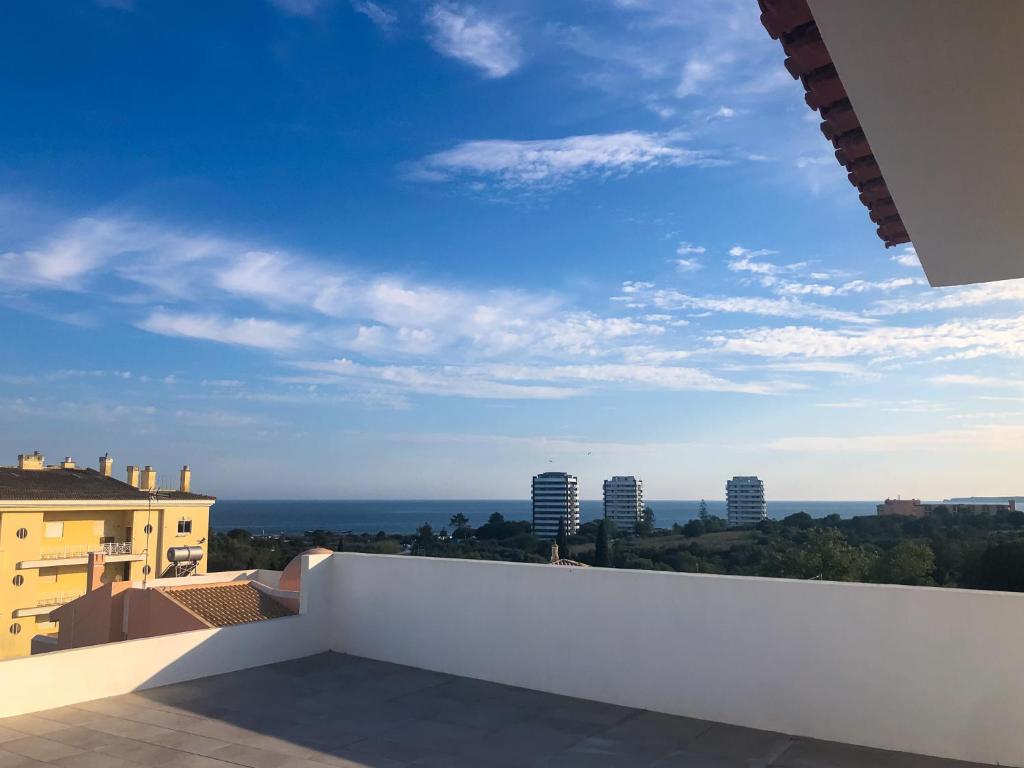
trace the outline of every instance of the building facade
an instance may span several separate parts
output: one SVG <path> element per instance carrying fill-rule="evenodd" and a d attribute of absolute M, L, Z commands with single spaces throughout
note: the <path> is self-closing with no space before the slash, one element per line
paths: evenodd
<path fill-rule="evenodd" d="M 755 524 L 767 519 L 767 513 L 763 482 L 757 476 L 735 476 L 726 483 L 727 511 L 727 522 L 729 526 L 738 526 Z"/>
<path fill-rule="evenodd" d="M 578 481 L 576 476 L 562 472 L 546 472 L 532 477 L 532 521 L 534 534 L 540 538 L 553 539 L 557 537 L 561 521 L 565 520 L 566 532 L 571 535 L 578 532 L 580 520 L 579 512 Z"/>
<path fill-rule="evenodd" d="M 610 479 L 603 482 L 604 519 L 613 522 L 619 531 L 632 534 L 641 521 L 644 508 L 642 480 L 632 476 L 614 476 Z"/>
<path fill-rule="evenodd" d="M 878 515 L 882 516 L 897 515 L 915 517 L 922 517 L 926 514 L 926 510 L 919 499 L 891 499 L 887 498 L 882 504 L 877 505 L 876 509 Z"/>
<path fill-rule="evenodd" d="M 190 492 L 191 474 L 187 466 L 181 470 L 178 489 L 159 490 L 154 468 L 127 467 L 127 482 L 112 478 L 113 460 L 108 456 L 100 457 L 99 470 L 78 466 L 69 458 L 56 465 L 46 465 L 39 452 L 19 456 L 17 467 L 0 467 L 0 660 L 29 654 L 35 635 L 54 637 L 58 630 L 50 615 L 53 610 L 85 594 L 88 588 L 87 565 L 90 553 L 104 554 L 103 582 L 143 580 L 173 572 L 175 564 L 168 560 L 169 547 L 202 547 L 209 535 L 209 512 L 215 498 Z M 206 550 L 195 564 L 195 572 L 206 573 Z"/>

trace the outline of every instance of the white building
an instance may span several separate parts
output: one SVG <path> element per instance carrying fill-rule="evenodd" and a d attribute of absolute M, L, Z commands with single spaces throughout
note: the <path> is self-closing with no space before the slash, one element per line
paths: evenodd
<path fill-rule="evenodd" d="M 561 472 L 545 472 L 533 477 L 532 486 L 532 518 L 534 534 L 541 538 L 554 539 L 558 534 L 560 522 L 565 519 L 567 534 L 578 533 L 580 521 L 577 476 Z"/>
<path fill-rule="evenodd" d="M 614 476 L 609 480 L 605 480 L 603 484 L 604 518 L 615 523 L 617 529 L 623 532 L 632 533 L 640 521 L 644 509 L 642 480 L 632 476 Z"/>
<path fill-rule="evenodd" d="M 767 513 L 763 482 L 757 476 L 735 476 L 726 483 L 727 509 L 727 521 L 729 526 L 735 526 L 755 524 L 767 519 Z"/>

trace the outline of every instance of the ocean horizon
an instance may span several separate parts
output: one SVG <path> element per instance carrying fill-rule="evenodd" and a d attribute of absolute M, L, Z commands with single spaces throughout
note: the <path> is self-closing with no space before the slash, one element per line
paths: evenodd
<path fill-rule="evenodd" d="M 529 520 L 531 516 L 530 499 L 489 500 L 254 500 L 220 499 L 211 510 L 211 530 L 218 531 L 244 529 L 256 534 L 294 534 L 317 529 L 336 532 L 410 534 L 426 522 L 436 530 L 449 527 L 450 517 L 461 511 L 474 527 L 481 525 L 496 511 L 509 520 Z M 816 518 L 838 513 L 843 518 L 876 514 L 877 500 L 828 501 L 814 500 L 779 500 L 768 502 L 768 515 L 775 520 L 803 511 Z M 650 500 L 646 503 L 654 510 L 656 527 L 669 528 L 675 523 L 683 524 L 698 517 L 700 499 L 692 500 Z M 600 518 L 603 511 L 602 500 L 582 500 L 580 519 L 584 522 Z M 706 500 L 708 513 L 725 517 L 726 503 L 720 500 Z"/>

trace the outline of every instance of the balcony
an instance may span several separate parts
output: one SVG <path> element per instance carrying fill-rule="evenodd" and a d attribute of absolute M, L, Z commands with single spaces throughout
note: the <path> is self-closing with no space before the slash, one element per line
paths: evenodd
<path fill-rule="evenodd" d="M 140 553 L 135 555 L 132 551 L 132 543 L 128 541 L 122 542 L 112 542 L 89 545 L 68 546 L 42 549 L 38 560 L 19 561 L 16 566 L 19 569 L 25 569 L 71 565 L 87 564 L 90 553 L 98 553 L 106 555 L 106 562 L 143 561 L 144 555 Z"/>
<path fill-rule="evenodd" d="M 305 556 L 299 615 L 269 621 L 64 651 L 0 663 L 0 690 L 20 692 L 0 699 L 0 722 L 0 766 L 6 753 L 62 764 L 102 764 L 100 753 L 143 765 L 233 764 L 282 766 L 535 765 L 839 768 L 862 766 L 933 768 L 987 764 L 1024 766 L 1024 650 L 1018 641 L 1024 624 L 1024 594 L 697 575 L 341 553 Z M 40 679 L 61 680 L 60 686 L 38 686 Z"/>
<path fill-rule="evenodd" d="M 55 608 L 65 604 L 82 596 L 85 593 L 79 592 L 73 593 L 55 593 L 44 597 L 38 600 L 35 607 L 17 609 L 13 611 L 12 616 L 18 618 L 48 614 Z"/>

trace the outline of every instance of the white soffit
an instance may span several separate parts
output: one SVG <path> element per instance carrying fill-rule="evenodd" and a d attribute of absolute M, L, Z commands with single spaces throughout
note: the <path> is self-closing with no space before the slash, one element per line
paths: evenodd
<path fill-rule="evenodd" d="M 809 6 L 929 280 L 935 287 L 1024 277 L 1024 47 L 1024 0 L 808 0 Z"/>

